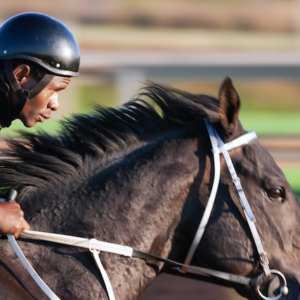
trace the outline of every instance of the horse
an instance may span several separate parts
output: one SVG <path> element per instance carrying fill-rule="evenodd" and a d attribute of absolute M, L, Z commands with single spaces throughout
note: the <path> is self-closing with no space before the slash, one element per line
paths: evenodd
<path fill-rule="evenodd" d="M 62 130 L 55 134 L 37 133 L 22 133 L 21 138 L 12 138 L 7 141 L 9 148 L 1 152 L 0 185 L 2 196 L 12 187 L 18 194 L 16 200 L 24 211 L 26 219 L 35 231 L 74 236 L 131 247 L 137 252 L 146 253 L 144 257 L 131 257 L 100 251 L 101 261 L 109 279 L 116 299 L 128 300 L 141 299 L 158 275 L 165 272 L 210 281 L 229 286 L 248 299 L 299 299 L 300 262 L 300 231 L 298 225 L 300 218 L 300 206 L 296 196 L 281 170 L 267 151 L 253 136 L 247 143 L 233 144 L 247 134 L 239 119 L 241 101 L 231 79 L 227 76 L 220 86 L 219 97 L 192 93 L 152 82 L 147 82 L 141 91 L 132 99 L 118 108 L 95 106 L 94 111 L 88 114 L 75 114 L 62 120 Z M 88 249 L 21 237 L 17 243 L 33 267 L 54 293 L 62 299 L 108 299 L 108 288 Z M 0 299 L 17 300 L 48 299 L 27 272 L 10 245 L 8 239 L 2 238 L 0 242 Z M 215 175 L 218 170 L 215 160 L 219 156 L 219 178 L 212 207 L 199 243 L 195 241 L 213 189 Z M 228 278 L 252 278 L 244 284 L 226 279 Z M 222 145 L 217 149 L 211 145 L 217 137 Z M 207 270 L 207 274 L 192 273 L 188 270 Z M 227 167 L 226 152 L 232 163 L 232 167 Z M 233 181 L 231 174 L 233 167 L 238 177 Z M 216 278 L 215 274 L 230 274 L 225 278 Z M 243 203 L 240 198 L 246 198 Z"/>

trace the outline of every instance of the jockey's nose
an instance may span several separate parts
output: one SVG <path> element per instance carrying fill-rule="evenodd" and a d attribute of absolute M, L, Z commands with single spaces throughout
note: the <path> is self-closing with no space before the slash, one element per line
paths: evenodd
<path fill-rule="evenodd" d="M 59 108 L 59 103 L 57 95 L 56 97 L 51 98 L 51 99 L 48 104 L 48 108 L 49 108 L 53 111 L 57 111 Z"/>

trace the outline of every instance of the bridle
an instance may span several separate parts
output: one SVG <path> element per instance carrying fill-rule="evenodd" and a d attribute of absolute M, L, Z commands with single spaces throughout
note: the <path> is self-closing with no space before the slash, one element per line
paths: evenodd
<path fill-rule="evenodd" d="M 255 132 L 249 132 L 225 144 L 208 120 L 204 119 L 207 130 L 211 141 L 215 172 L 211 193 L 201 221 L 185 261 L 184 264 L 175 261 L 139 251 L 127 246 L 115 244 L 99 241 L 95 239 L 87 239 L 57 234 L 25 230 L 21 233 L 21 237 L 30 239 L 50 241 L 51 242 L 86 248 L 90 250 L 99 269 L 105 283 L 109 299 L 113 300 L 115 299 L 112 287 L 109 279 L 99 257 L 100 251 L 107 252 L 129 257 L 135 257 L 150 261 L 162 262 L 171 266 L 182 274 L 203 274 L 224 280 L 236 283 L 255 287 L 261 298 L 267 300 L 277 300 L 288 294 L 287 282 L 285 277 L 280 271 L 271 269 L 254 222 L 255 218 L 235 170 L 228 151 L 246 144 L 257 138 Z M 241 204 L 245 217 L 250 229 L 259 257 L 259 261 L 263 271 L 258 277 L 252 278 L 190 265 L 195 252 L 201 240 L 213 208 L 220 179 L 220 154 L 222 154 L 226 163 Z M 16 253 L 32 277 L 50 299 L 59 300 L 59 299 L 37 274 L 23 254 L 12 235 L 7 235 L 10 242 Z M 272 275 L 278 276 L 282 284 L 279 294 L 273 297 L 266 297 L 260 290 L 263 278 Z"/>
<path fill-rule="evenodd" d="M 243 210 L 244 214 L 252 235 L 259 257 L 259 262 L 264 272 L 259 276 L 256 288 L 261 298 L 268 300 L 276 300 L 281 298 L 281 296 L 289 294 L 285 277 L 280 271 L 271 269 L 270 270 L 268 258 L 264 249 L 254 222 L 255 222 L 255 217 L 250 206 L 245 194 L 239 178 L 237 175 L 228 151 L 246 144 L 257 138 L 256 134 L 252 131 L 241 136 L 232 141 L 225 144 L 220 137 L 217 132 L 207 119 L 204 119 L 205 124 L 209 135 L 212 146 L 212 151 L 214 159 L 214 165 L 215 171 L 213 184 L 210 196 L 207 204 L 204 213 L 197 231 L 189 251 L 185 260 L 185 265 L 190 265 L 194 254 L 200 242 L 211 214 L 217 191 L 220 179 L 220 152 L 222 154 L 230 174 Z M 271 298 L 263 295 L 260 290 L 260 283 L 263 277 L 269 277 L 272 273 L 282 278 L 283 284 L 278 295 Z M 184 273 L 190 269 L 188 266 L 180 271 Z"/>

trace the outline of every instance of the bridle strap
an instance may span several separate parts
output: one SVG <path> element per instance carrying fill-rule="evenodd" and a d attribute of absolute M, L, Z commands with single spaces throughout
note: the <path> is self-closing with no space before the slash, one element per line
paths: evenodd
<path fill-rule="evenodd" d="M 190 265 L 195 252 L 200 242 L 205 230 L 211 214 L 215 200 L 220 178 L 220 156 L 217 151 L 213 151 L 213 155 L 214 163 L 215 168 L 214 179 L 211 191 L 205 210 L 198 228 L 186 258 L 184 264 Z M 211 126 L 207 128 L 213 149 L 218 149 L 218 142 L 216 137 L 213 133 L 213 129 Z M 188 270 L 186 268 L 182 268 L 180 272 L 184 273 Z"/>
<path fill-rule="evenodd" d="M 154 261 L 164 263 L 174 267 L 178 271 L 184 268 L 186 269 L 188 273 L 199 275 L 203 274 L 227 281 L 234 282 L 240 284 L 257 287 L 260 279 L 262 275 L 253 278 L 242 276 L 220 271 L 213 270 L 196 266 L 187 265 L 165 258 L 133 249 L 133 248 L 127 246 L 111 243 L 95 240 L 97 239 L 88 239 L 72 236 L 51 233 L 28 230 L 23 230 L 20 235 L 21 238 L 46 241 L 61 244 L 89 249 L 92 253 L 93 250 L 116 254 L 127 257 L 134 257 L 142 259 L 150 263 Z M 271 269 L 272 274 L 276 272 Z M 100 270 L 102 275 L 105 274 Z M 105 285 L 110 286 L 110 283 Z M 95 255 L 94 257 L 96 261 Z"/>
<path fill-rule="evenodd" d="M 220 151 L 222 153 L 230 174 L 238 195 L 242 207 L 253 238 L 260 258 L 260 263 L 266 276 L 268 276 L 271 274 L 267 257 L 262 245 L 257 229 L 254 222 L 255 218 L 248 201 L 236 172 L 229 154 L 222 140 L 218 134 L 215 130 L 209 123 L 206 123 L 206 126 L 210 126 L 214 132 L 215 135 L 218 141 Z M 256 138 L 256 134 L 254 133 L 255 136 L 243 136 L 240 138 L 245 138 L 245 143 L 247 142 L 246 137 L 251 139 Z"/>
<path fill-rule="evenodd" d="M 257 278 L 251 278 L 209 269 L 200 267 L 187 265 L 165 258 L 151 254 L 136 250 L 130 247 L 117 244 L 100 241 L 94 239 L 88 239 L 72 236 L 51 233 L 28 230 L 24 230 L 20 235 L 21 238 L 46 241 L 56 243 L 77 247 L 86 248 L 90 250 L 94 256 L 93 250 L 116 254 L 127 257 L 134 257 L 138 258 L 143 259 L 148 262 L 153 262 L 153 261 L 166 263 L 171 266 L 176 267 L 176 270 L 183 268 L 187 269 L 189 273 L 196 274 L 204 274 L 215 277 L 225 280 L 237 283 L 246 285 L 257 286 Z M 103 274 L 101 270 L 102 276 Z"/>
<path fill-rule="evenodd" d="M 232 141 L 228 143 L 224 144 L 223 142 L 215 130 L 205 117 L 204 120 L 210 139 L 212 146 L 212 150 L 214 162 L 214 178 L 211 193 L 202 218 L 186 258 L 185 263 L 186 265 L 190 265 L 191 261 L 204 233 L 207 224 L 216 198 L 216 195 L 220 179 L 220 171 L 221 167 L 220 162 L 220 152 L 222 152 L 230 172 L 235 174 L 234 178 L 238 178 L 235 171 L 231 160 L 228 151 L 241 146 L 248 143 L 257 137 L 253 131 L 243 135 Z M 246 198 L 240 183 L 238 179 L 239 186 L 238 187 L 241 192 L 244 195 L 242 204 L 250 218 L 254 220 L 254 216 Z M 180 271 L 184 273 L 187 270 L 184 268 Z"/>
<path fill-rule="evenodd" d="M 229 144 L 224 144 L 222 140 L 219 136 L 217 132 L 212 128 L 218 141 L 219 148 L 224 158 L 229 171 L 233 182 L 239 197 L 240 201 L 241 204 L 245 213 L 251 221 L 255 221 L 255 218 L 248 201 L 246 197 L 243 189 L 241 185 L 239 177 L 238 177 L 227 149 L 226 145 L 228 145 Z M 244 144 L 245 144 L 251 140 L 257 138 L 256 134 L 254 132 L 250 132 L 249 134 L 241 136 L 241 140 L 239 141 L 244 141 L 243 145 Z M 206 126 L 211 126 L 210 124 Z"/>
<path fill-rule="evenodd" d="M 276 300 L 287 294 L 288 290 L 285 276 L 280 272 L 276 270 L 271 270 L 269 266 L 269 262 L 261 241 L 256 227 L 254 222 L 255 218 L 236 172 L 229 154 L 228 151 L 232 149 L 248 143 L 252 140 L 257 138 L 256 134 L 252 132 L 247 133 L 228 143 L 224 144 L 222 140 L 216 131 L 206 118 L 204 120 L 212 145 L 212 151 L 214 159 L 215 175 L 214 174 L 213 188 L 218 187 L 218 183 L 220 178 L 220 159 L 216 156 L 222 153 L 230 174 L 241 204 L 244 214 L 252 235 L 257 251 L 258 251 L 260 264 L 263 269 L 263 273 L 259 278 L 259 282 L 265 276 L 270 276 L 271 274 L 275 274 L 283 279 L 283 284 L 278 295 L 272 298 L 267 297 L 262 294 L 260 290 L 260 282 L 258 283 L 256 288 L 258 293 L 263 299 L 267 300 L 271 299 Z M 193 274 L 193 270 L 190 265 L 194 254 L 200 242 L 209 219 L 215 199 L 216 193 L 212 196 L 211 192 L 205 211 L 185 261 L 186 267 L 182 268 L 181 272 L 185 273 L 187 270 Z M 226 280 L 232 280 L 227 277 Z"/>

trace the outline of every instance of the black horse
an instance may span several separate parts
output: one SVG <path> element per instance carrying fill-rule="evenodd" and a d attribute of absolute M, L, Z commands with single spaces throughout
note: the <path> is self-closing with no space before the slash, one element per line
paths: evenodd
<path fill-rule="evenodd" d="M 193 94 L 152 83 L 148 84 L 136 98 L 117 109 L 97 107 L 92 115 L 76 115 L 63 121 L 63 130 L 56 136 L 44 134 L 24 134 L 23 139 L 9 140 L 10 150 L 1 153 L 0 186 L 3 191 L 12 187 L 18 191 L 18 201 L 25 212 L 26 218 L 33 230 L 70 235 L 130 246 L 135 249 L 178 262 L 184 262 L 198 228 L 212 188 L 215 171 L 211 143 L 204 121 L 209 121 L 225 143 L 235 139 L 245 133 L 238 119 L 240 104 L 239 97 L 230 79 L 226 78 L 220 89 L 219 99 L 205 95 Z M 298 200 L 282 172 L 265 149 L 256 140 L 230 151 L 230 156 L 256 219 L 255 223 L 271 268 L 282 272 L 287 280 L 289 294 L 282 299 L 299 300 L 299 288 L 300 232 L 298 225 L 300 210 Z M 255 278 L 263 272 L 256 247 L 237 193 L 224 159 L 221 155 L 221 174 L 214 207 L 202 238 L 193 256 L 191 265 Z M 101 276 L 88 250 L 40 241 L 21 239 L 17 242 L 40 276 L 61 299 L 107 299 L 106 289 Z M 175 272 L 172 265 L 159 261 L 148 262 L 144 259 L 127 257 L 101 252 L 101 259 L 110 279 L 116 299 L 129 300 L 140 299 L 158 275 L 163 272 Z M 0 298 L 8 300 L 17 299 L 47 299 L 25 270 L 6 239 L 1 239 L 0 244 Z M 227 283 L 248 299 L 261 299 L 255 287 L 233 283 Z M 269 283 L 274 281 L 269 277 L 261 287 L 262 293 L 271 295 Z"/>

